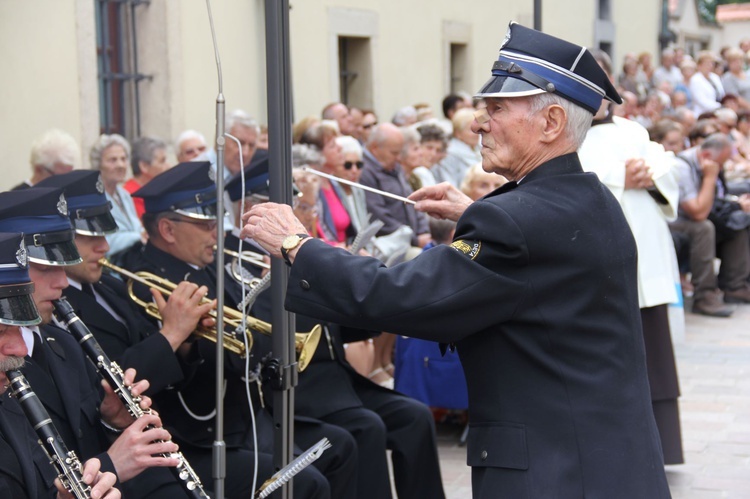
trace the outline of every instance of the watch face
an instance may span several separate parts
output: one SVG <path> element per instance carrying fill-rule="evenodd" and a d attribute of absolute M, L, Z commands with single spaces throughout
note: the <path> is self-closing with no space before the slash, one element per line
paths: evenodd
<path fill-rule="evenodd" d="M 282 247 L 287 250 L 292 249 L 298 245 L 301 239 L 300 236 L 296 235 L 290 235 L 286 237 L 282 243 Z"/>

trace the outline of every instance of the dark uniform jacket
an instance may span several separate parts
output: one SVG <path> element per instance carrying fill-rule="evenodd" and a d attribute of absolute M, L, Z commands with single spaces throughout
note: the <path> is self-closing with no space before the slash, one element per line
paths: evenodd
<path fill-rule="evenodd" d="M 41 446 L 37 442 L 38 438 L 17 402 L 7 394 L 0 396 L 0 497 L 18 499 L 27 498 L 55 498 L 58 490 L 54 487 L 54 481 L 56 474 Z"/>
<path fill-rule="evenodd" d="M 33 358 L 28 357 L 22 370 L 31 387 L 45 406 L 55 426 L 69 449 L 74 450 L 82 463 L 91 457 L 97 457 L 101 463 L 101 470 L 116 473 L 113 464 L 106 451 L 109 446 L 109 440 L 102 426 L 99 408 L 101 402 L 100 381 L 93 367 L 84 356 L 83 350 L 69 333 L 53 325 L 43 325 L 39 327 L 42 341 L 37 337 L 34 346 Z M 37 349 L 43 349 L 44 362 L 39 362 Z"/>
<path fill-rule="evenodd" d="M 547 162 L 528 174 L 517 188 L 513 181 L 471 205 L 458 223 L 453 244 L 432 249 L 407 263 L 387 268 L 375 259 L 354 256 L 318 241 L 307 241 L 298 253 L 290 276 L 286 304 L 289 310 L 352 326 L 366 326 L 457 345 L 468 384 L 470 425 L 466 460 L 473 469 L 473 497 L 492 499 L 668 498 L 669 494 L 649 396 L 636 285 L 636 246 L 618 202 L 593 174 L 583 173 L 576 154 L 568 154 Z"/>
<path fill-rule="evenodd" d="M 93 334 L 107 355 L 123 369 L 132 368 L 136 369 L 138 379 L 147 379 L 150 384 L 148 395 L 158 392 L 167 386 L 179 382 L 183 377 L 182 368 L 167 339 L 158 332 L 158 328 L 142 316 L 139 307 L 128 297 L 126 285 L 115 277 L 105 274 L 93 287 L 125 323 L 118 321 L 92 296 L 72 285 L 65 289 L 65 296 L 77 315 Z"/>

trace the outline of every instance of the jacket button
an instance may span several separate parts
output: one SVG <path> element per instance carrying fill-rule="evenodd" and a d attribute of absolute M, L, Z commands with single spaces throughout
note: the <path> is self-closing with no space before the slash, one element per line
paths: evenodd
<path fill-rule="evenodd" d="M 77 433 L 79 434 L 77 435 L 79 439 L 83 438 L 84 434 L 83 430 L 80 428 L 79 428 Z"/>
<path fill-rule="evenodd" d="M 301 288 L 304 290 L 309 290 L 310 288 L 311 287 L 309 282 L 305 280 L 301 280 L 300 283 Z"/>
<path fill-rule="evenodd" d="M 488 456 L 488 454 L 486 450 L 483 450 L 481 453 L 481 460 L 486 460 Z"/>

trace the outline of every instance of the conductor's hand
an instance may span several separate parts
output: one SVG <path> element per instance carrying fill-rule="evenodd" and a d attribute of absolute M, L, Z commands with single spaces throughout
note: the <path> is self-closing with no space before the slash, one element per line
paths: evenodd
<path fill-rule="evenodd" d="M 417 202 L 415 207 L 418 211 L 422 211 L 435 218 L 457 221 L 468 207 L 473 201 L 454 186 L 446 182 L 433 186 L 424 187 L 412 193 L 408 198 Z"/>
<path fill-rule="evenodd" d="M 84 483 L 91 486 L 91 499 L 119 499 L 121 496 L 120 490 L 114 488 L 117 478 L 112 472 L 100 472 L 100 461 L 96 458 L 91 458 L 83 464 L 82 476 Z M 73 495 L 65 489 L 59 479 L 55 479 L 55 485 L 58 490 L 57 499 L 75 499 Z"/>
<path fill-rule="evenodd" d="M 283 241 L 287 236 L 295 234 L 307 234 L 305 227 L 295 216 L 290 206 L 282 204 L 270 203 L 264 203 L 253 206 L 249 211 L 242 215 L 244 226 L 239 237 L 245 238 L 249 237 L 259 244 L 274 257 L 281 258 L 281 246 Z M 293 261 L 297 251 L 307 240 L 288 253 L 290 261 Z"/>
<path fill-rule="evenodd" d="M 183 280 L 174 290 L 166 301 L 160 292 L 154 288 L 151 291 L 163 321 L 161 332 L 169 342 L 175 352 L 179 347 L 197 327 L 199 321 L 215 307 L 215 301 L 208 300 L 201 304 L 208 291 L 206 286 L 200 286 Z M 214 321 L 210 318 L 203 318 L 202 326 L 211 327 Z"/>

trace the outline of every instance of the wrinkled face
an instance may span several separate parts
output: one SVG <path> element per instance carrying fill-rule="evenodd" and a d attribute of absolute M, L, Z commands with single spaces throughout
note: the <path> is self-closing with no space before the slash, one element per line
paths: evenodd
<path fill-rule="evenodd" d="M 402 136 L 399 133 L 398 136 L 391 137 L 380 144 L 372 144 L 370 150 L 373 155 L 383 167 L 385 170 L 393 170 L 396 166 L 401 155 L 404 141 Z"/>
<path fill-rule="evenodd" d="M 76 234 L 76 246 L 83 261 L 76 265 L 64 267 L 66 275 L 72 279 L 81 283 L 88 283 L 92 284 L 98 282 L 101 277 L 102 269 L 98 262 L 109 250 L 109 244 L 104 236 L 92 236 Z"/>
<path fill-rule="evenodd" d="M 63 291 L 68 285 L 64 267 L 60 266 L 52 266 L 42 265 L 31 262 L 29 265 L 29 275 L 36 288 L 32 296 L 44 324 L 50 323 L 54 309 L 52 301 L 61 298 Z"/>
<path fill-rule="evenodd" d="M 353 182 L 359 182 L 363 165 L 361 157 L 355 152 L 349 152 L 344 154 L 344 162 L 343 167 L 340 173 L 336 173 L 337 176 Z"/>
<path fill-rule="evenodd" d="M 102 180 L 106 186 L 112 186 L 124 182 L 127 172 L 129 158 L 124 148 L 120 145 L 114 144 L 105 149 L 102 153 L 100 169 Z"/>
<path fill-rule="evenodd" d="M 313 233 L 317 214 L 317 202 L 319 194 L 320 184 L 320 177 L 313 174 L 301 171 L 295 171 L 293 174 L 295 184 L 300 191 L 293 201 L 293 208 L 295 216 L 298 218 L 309 232 Z"/>
<path fill-rule="evenodd" d="M 482 141 L 482 166 L 485 171 L 498 173 L 510 179 L 516 179 L 513 170 L 527 161 L 536 153 L 532 148 L 529 138 L 533 136 L 530 121 L 530 106 L 528 98 L 521 97 L 517 98 L 488 98 L 486 110 L 489 119 L 483 119 L 481 124 L 475 119 L 472 125 L 472 130 L 481 135 Z"/>
<path fill-rule="evenodd" d="M 190 138 L 183 141 L 180 146 L 180 150 L 177 155 L 178 163 L 187 162 L 194 159 L 207 150 L 207 146 L 205 142 L 196 136 L 195 138 Z"/>
<path fill-rule="evenodd" d="M 253 155 L 257 147 L 257 142 L 258 138 L 255 128 L 247 127 L 240 125 L 234 125 L 229 132 L 229 133 L 240 141 L 241 147 L 243 164 L 240 163 L 240 150 L 233 139 L 227 137 L 225 148 L 225 155 L 224 162 L 232 175 L 239 173 L 240 170 L 250 164 Z"/>
<path fill-rule="evenodd" d="M 199 220 L 175 214 L 166 219 L 166 230 L 170 231 L 173 241 L 168 252 L 177 258 L 187 263 L 203 268 L 210 264 L 214 261 L 214 248 L 217 242 L 217 220 Z"/>
<path fill-rule="evenodd" d="M 7 370 L 20 368 L 23 363 L 23 357 L 27 355 L 28 351 L 21 334 L 20 327 L 0 324 L 0 395 L 4 394 L 7 389 L 8 381 L 7 377 L 5 373 Z"/>

